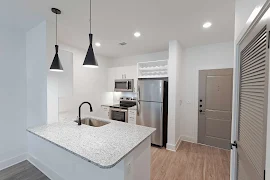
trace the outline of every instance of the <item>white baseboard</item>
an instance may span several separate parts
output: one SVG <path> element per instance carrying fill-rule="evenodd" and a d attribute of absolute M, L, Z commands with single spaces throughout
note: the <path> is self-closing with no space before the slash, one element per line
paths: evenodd
<path fill-rule="evenodd" d="M 55 172 L 49 168 L 49 167 L 42 163 L 40 161 L 29 154 L 28 153 L 27 160 L 32 164 L 44 174 L 49 178 L 52 180 L 65 180 Z"/>
<path fill-rule="evenodd" d="M 170 151 L 176 152 L 178 148 L 181 143 L 181 137 L 179 137 L 177 143 L 175 144 L 171 144 L 167 143 L 166 145 L 166 149 Z"/>
<path fill-rule="evenodd" d="M 196 142 L 195 138 L 190 137 L 186 136 L 180 136 L 178 139 L 177 143 L 175 144 L 171 144 L 167 143 L 166 145 L 166 149 L 170 151 L 176 152 L 180 145 L 182 141 L 188 141 L 186 142 L 196 143 Z"/>
<path fill-rule="evenodd" d="M 7 160 L 1 161 L 0 164 L 0 170 L 2 170 L 14 165 L 19 163 L 27 159 L 27 153 L 22 154 L 20 155 Z"/>
<path fill-rule="evenodd" d="M 181 136 L 181 141 L 185 141 L 193 143 L 197 143 L 195 138 L 187 136 Z"/>

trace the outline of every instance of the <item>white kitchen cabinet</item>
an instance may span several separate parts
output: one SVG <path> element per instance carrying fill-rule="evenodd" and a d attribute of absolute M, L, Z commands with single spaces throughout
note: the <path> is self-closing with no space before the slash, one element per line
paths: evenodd
<path fill-rule="evenodd" d="M 108 118 L 109 120 L 110 116 L 110 107 L 106 106 L 102 106 L 102 110 L 105 117 L 106 118 Z"/>
<path fill-rule="evenodd" d="M 109 68 L 108 71 L 108 90 L 109 92 L 113 92 L 114 90 L 114 83 L 116 79 L 134 79 L 134 88 L 133 92 L 137 92 L 137 66 L 125 66 L 123 67 L 119 67 Z"/>
<path fill-rule="evenodd" d="M 132 124 L 136 124 L 136 110 L 128 110 L 128 123 Z"/>

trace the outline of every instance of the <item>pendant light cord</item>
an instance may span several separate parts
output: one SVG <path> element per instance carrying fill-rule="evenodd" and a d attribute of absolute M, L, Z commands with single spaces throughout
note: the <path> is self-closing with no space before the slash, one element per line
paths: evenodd
<path fill-rule="evenodd" d="M 56 15 L 56 45 L 58 45 L 57 38 L 58 34 L 57 36 L 57 23 L 58 25 L 57 18 L 57 13 Z"/>
<path fill-rule="evenodd" d="M 92 24 L 91 15 L 91 0 L 90 1 L 90 35 L 91 33 L 91 22 Z"/>

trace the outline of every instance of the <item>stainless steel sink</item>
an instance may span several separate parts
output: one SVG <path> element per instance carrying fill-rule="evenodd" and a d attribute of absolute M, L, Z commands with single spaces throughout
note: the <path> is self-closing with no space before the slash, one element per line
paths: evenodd
<path fill-rule="evenodd" d="M 100 127 L 108 124 L 111 122 L 100 121 L 102 120 L 97 120 L 89 118 L 83 118 L 85 119 L 81 119 L 81 123 L 85 125 L 87 125 L 95 127 Z M 74 121 L 77 123 L 78 123 L 78 120 Z"/>

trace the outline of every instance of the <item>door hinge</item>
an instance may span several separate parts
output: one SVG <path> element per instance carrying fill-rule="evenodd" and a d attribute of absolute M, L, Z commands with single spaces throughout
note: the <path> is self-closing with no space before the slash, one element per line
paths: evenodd
<path fill-rule="evenodd" d="M 235 140 L 233 144 L 231 142 L 231 149 L 233 149 L 233 146 L 237 148 L 237 144 Z"/>

